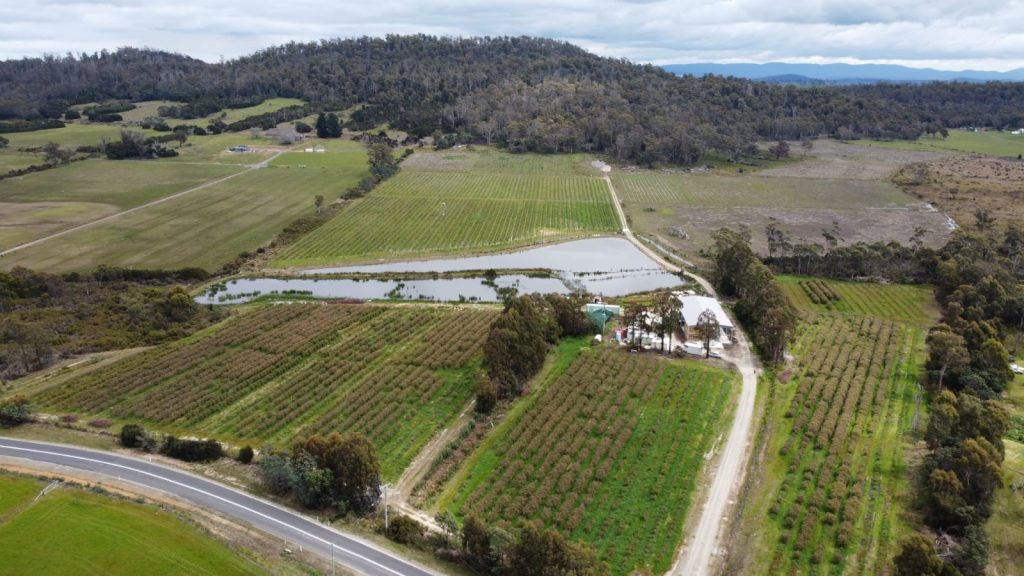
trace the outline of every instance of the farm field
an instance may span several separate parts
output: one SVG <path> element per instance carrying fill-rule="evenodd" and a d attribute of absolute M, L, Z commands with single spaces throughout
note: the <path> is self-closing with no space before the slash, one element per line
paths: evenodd
<path fill-rule="evenodd" d="M 821 231 L 838 222 L 844 242 L 891 240 L 907 242 L 916 226 L 924 226 L 929 232 L 926 241 L 930 244 L 941 243 L 948 234 L 945 218 L 938 212 L 888 182 L 862 178 L 843 178 L 805 177 L 799 174 L 800 162 L 791 166 L 754 173 L 736 174 L 708 173 L 704 174 L 674 173 L 641 170 L 612 173 L 612 179 L 635 232 L 655 236 L 660 243 L 674 247 L 690 257 L 697 257 L 700 250 L 710 245 L 711 234 L 719 228 L 746 225 L 751 229 L 753 249 L 766 254 L 767 246 L 763 230 L 770 223 L 774 223 L 796 240 L 821 241 Z"/>
<path fill-rule="evenodd" d="M 183 103 L 167 100 L 152 100 L 132 103 L 137 107 L 135 109 L 117 113 L 122 116 L 125 122 L 139 122 L 151 117 L 159 117 L 158 109 L 163 106 L 181 105 Z M 189 121 L 181 121 L 174 119 L 167 119 L 169 123 L 179 122 L 182 123 L 189 123 Z"/>
<path fill-rule="evenodd" d="M 803 314 L 793 361 L 778 377 L 765 379 L 766 423 L 759 439 L 764 456 L 750 481 L 753 487 L 743 503 L 743 520 L 735 540 L 745 543 L 744 552 L 731 560 L 730 569 L 750 574 L 876 574 L 885 572 L 905 527 L 912 490 L 904 457 L 925 425 L 922 393 L 918 387 L 928 324 L 937 316 L 927 305 L 927 292 L 900 286 L 879 286 L 785 277 L 780 280 Z M 822 297 L 831 294 L 838 296 L 838 301 Z"/>
<path fill-rule="evenodd" d="M 0 266 L 7 268 L 19 265 L 55 272 L 92 269 L 101 264 L 150 268 L 170 268 L 197 266 L 213 271 L 243 252 L 252 250 L 266 243 L 293 220 L 314 210 L 314 197 L 319 194 L 331 197 L 354 185 L 366 172 L 365 161 L 360 164 L 354 160 L 359 153 L 351 154 L 329 154 L 337 157 L 337 164 L 320 169 L 283 166 L 272 166 L 251 171 L 232 179 L 166 202 L 12 253 L 0 259 Z M 229 174 L 238 169 L 230 166 L 203 166 L 148 163 L 142 168 L 175 173 L 206 173 Z M 60 169 L 43 174 L 59 173 Z"/>
<path fill-rule="evenodd" d="M 262 574 L 266 572 L 233 550 L 203 534 L 171 514 L 146 506 L 61 487 L 32 502 L 45 484 L 33 479 L 0 476 L 0 574 L 78 574 L 101 573 L 112 576 L 144 573 L 156 575 L 188 574 L 205 575 L 235 575 Z M 3 502 L 8 499 L 15 504 L 5 507 Z"/>
<path fill-rule="evenodd" d="M 261 307 L 188 339 L 150 350 L 60 384 L 35 396 L 40 405 L 60 411 L 111 417 L 121 422 L 138 421 L 168 432 L 209 434 L 223 440 L 256 445 L 267 440 L 287 446 L 299 434 L 359 431 L 367 435 L 377 446 L 385 479 L 396 479 L 427 441 L 456 417 L 472 398 L 484 337 L 498 310 L 479 308 L 379 306 L 330 304 L 298 304 Z"/>
<path fill-rule="evenodd" d="M 1011 134 L 1006 132 L 992 131 L 975 132 L 953 129 L 947 138 L 931 137 L 924 136 L 915 141 L 885 141 L 863 140 L 858 143 L 868 146 L 908 150 L 954 152 L 959 153 L 1011 157 L 1015 158 L 1020 154 L 1024 153 L 1024 136 Z"/>
<path fill-rule="evenodd" d="M 5 248 L 35 239 L 188 189 L 208 181 L 221 178 L 240 171 L 235 167 L 203 165 L 175 166 L 161 163 L 124 161 L 118 162 L 97 159 L 77 162 L 70 165 L 24 176 L 0 180 L 0 204 L 6 208 L 0 212 L 0 247 Z"/>
<path fill-rule="evenodd" d="M 462 466 L 436 504 L 438 509 L 449 509 L 459 515 L 475 514 L 501 527 L 512 530 L 531 518 L 558 528 L 570 538 L 589 542 L 618 575 L 646 565 L 656 573 L 668 570 L 682 536 L 683 524 L 690 505 L 691 493 L 707 452 L 728 416 L 731 392 L 738 377 L 731 373 L 692 362 L 669 361 L 648 356 L 629 355 L 617 350 L 583 350 L 569 368 L 537 394 L 526 409 L 515 412 L 490 434 Z"/>
<path fill-rule="evenodd" d="M 26 168 L 32 165 L 44 163 L 43 156 L 24 153 L 10 153 L 0 152 L 0 176 L 10 171 Z"/>
<path fill-rule="evenodd" d="M 923 327 L 929 326 L 938 314 L 931 287 L 899 284 L 885 285 L 861 282 L 847 282 L 792 276 L 777 276 L 777 280 L 794 304 L 800 309 L 815 313 L 834 312 L 851 315 L 868 315 Z M 824 290 L 834 297 L 827 301 L 820 297 Z"/>
<path fill-rule="evenodd" d="M 66 148 L 76 148 L 80 146 L 98 145 L 105 139 L 111 141 L 120 139 L 120 131 L 126 127 L 120 124 L 93 123 L 83 122 L 70 122 L 63 128 L 57 128 L 28 132 L 11 133 L 3 135 L 10 141 L 9 149 L 14 151 L 20 148 L 34 148 L 41 147 L 50 142 L 55 142 Z M 143 130 L 136 127 L 132 130 L 141 131 L 149 137 L 160 133 L 149 130 Z"/>
<path fill-rule="evenodd" d="M 615 232 L 618 227 L 610 197 L 603 181 L 599 178 L 574 175 L 575 164 L 562 158 L 556 162 L 536 156 L 503 154 L 491 159 L 491 153 L 453 155 L 463 163 L 453 168 L 452 162 L 435 153 L 413 154 L 398 175 L 383 184 L 330 221 L 281 253 L 272 264 L 278 267 L 294 267 L 418 257 L 439 254 L 486 252 L 524 245 L 539 241 Z M 500 172 L 469 173 L 475 163 L 483 163 Z M 559 170 L 547 172 L 551 166 L 561 166 Z"/>

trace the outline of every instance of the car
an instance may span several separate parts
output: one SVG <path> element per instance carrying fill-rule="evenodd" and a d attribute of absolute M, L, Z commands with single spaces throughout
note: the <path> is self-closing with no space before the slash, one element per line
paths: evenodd
<path fill-rule="evenodd" d="M 1011 369 L 1015 374 L 1024 374 L 1024 367 L 1021 366 L 1015 363 L 1013 363 L 1009 365 Z"/>

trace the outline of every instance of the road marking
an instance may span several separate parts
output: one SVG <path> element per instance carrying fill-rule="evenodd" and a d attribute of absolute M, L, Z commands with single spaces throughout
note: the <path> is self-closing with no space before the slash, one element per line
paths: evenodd
<path fill-rule="evenodd" d="M 236 502 L 189 485 L 151 472 L 112 462 L 64 453 L 0 444 L 0 448 L 29 452 L 74 459 L 120 468 L 155 478 L 199 493 L 237 507 L 293 530 L 308 537 L 327 545 L 335 547 L 351 555 L 398 576 L 405 576 L 405 575 L 364 556 L 285 522 Z M 258 498 L 240 493 L 240 495 L 262 502 Z M 232 492 L 238 492 L 224 485 L 222 488 Z M 349 538 L 342 533 L 336 533 L 344 538 Z M 415 566 L 414 567 L 428 573 L 431 572 Z M 283 512 L 295 514 L 289 511 L 279 508 Z"/>

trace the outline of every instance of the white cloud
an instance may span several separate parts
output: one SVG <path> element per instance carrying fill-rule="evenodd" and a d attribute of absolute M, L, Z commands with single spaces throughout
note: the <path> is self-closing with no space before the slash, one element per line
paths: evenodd
<path fill-rule="evenodd" d="M 418 33 L 470 36 L 483 35 L 530 35 L 564 38 L 599 54 L 658 64 L 710 61 L 878 62 L 953 69 L 968 68 L 1005 70 L 1024 66 L 1024 0 L 928 0 L 713 0 L 705 2 L 660 0 L 520 0 L 499 4 L 489 0 L 353 1 L 179 0 L 172 2 L 149 0 L 38 0 L 0 5 L 0 59 L 143 46 L 188 54 L 209 61 L 240 56 L 274 44 L 339 37 Z"/>

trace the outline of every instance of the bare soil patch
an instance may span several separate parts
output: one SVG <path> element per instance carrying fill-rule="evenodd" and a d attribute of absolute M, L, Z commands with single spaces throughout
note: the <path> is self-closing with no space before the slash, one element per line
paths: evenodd
<path fill-rule="evenodd" d="M 1002 228 L 1011 223 L 1024 224 L 1024 161 L 978 156 L 960 156 L 941 160 L 909 165 L 894 175 L 894 181 L 901 185 L 909 193 L 931 203 L 954 218 L 962 226 L 974 226 L 976 210 L 984 210 L 996 218 L 995 226 Z"/>

